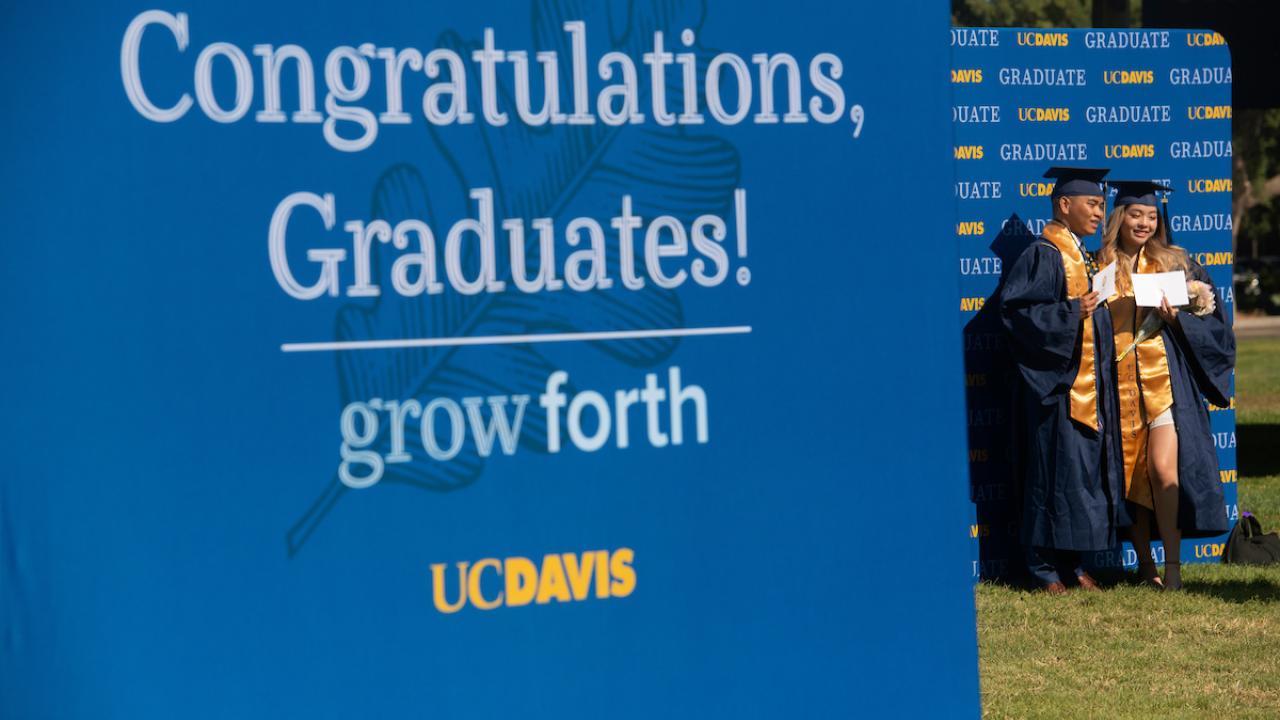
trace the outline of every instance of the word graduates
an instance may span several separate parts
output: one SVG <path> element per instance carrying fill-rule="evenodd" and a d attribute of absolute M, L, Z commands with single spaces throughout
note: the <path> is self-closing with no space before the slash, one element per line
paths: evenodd
<path fill-rule="evenodd" d="M 307 263 L 289 261 L 302 253 L 289 250 L 288 230 L 292 216 L 300 211 L 317 213 L 327 231 L 337 223 L 335 196 L 295 191 L 278 204 L 271 219 L 268 235 L 268 253 L 275 280 L 288 296 L 305 301 L 325 296 L 378 297 L 385 282 L 400 296 L 436 295 L 445 292 L 437 257 L 443 255 L 443 278 L 454 292 L 465 295 L 506 292 L 508 276 L 518 292 L 531 293 L 567 289 L 580 292 L 609 289 L 615 285 L 608 268 L 617 267 L 617 279 L 627 291 L 643 290 L 649 282 L 658 288 L 675 289 L 690 280 L 702 287 L 718 287 L 730 273 L 730 254 L 723 245 L 730 236 L 730 222 L 716 214 L 702 214 L 687 226 L 674 216 L 662 215 L 645 220 L 633 213 L 632 195 L 622 195 L 619 214 L 606 222 L 613 229 L 608 239 L 602 221 L 580 216 L 568 220 L 559 239 L 552 218 L 533 218 L 528 226 L 522 218 L 505 218 L 496 223 L 493 188 L 484 187 L 469 192 L 476 205 L 475 217 L 460 218 L 447 230 L 441 250 L 429 225 L 421 219 L 405 219 L 393 225 L 382 219 L 344 221 L 343 229 L 351 235 L 346 247 L 306 247 Z M 734 190 L 733 250 L 739 260 L 747 256 L 746 190 Z M 393 245 L 400 253 L 384 277 L 375 277 L 371 254 L 374 243 Z M 750 280 L 749 268 L 739 264 L 736 281 L 745 286 Z M 342 287 L 342 267 L 350 259 L 349 285 Z M 611 250 L 617 254 L 616 263 L 607 261 Z M 563 253 L 563 267 L 556 260 Z"/>

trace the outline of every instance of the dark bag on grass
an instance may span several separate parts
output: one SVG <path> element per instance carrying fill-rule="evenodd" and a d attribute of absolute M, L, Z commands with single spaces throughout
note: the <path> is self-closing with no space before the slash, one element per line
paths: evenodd
<path fill-rule="evenodd" d="M 1223 556 L 1223 563 L 1263 565 L 1280 563 L 1280 536 L 1275 532 L 1263 534 L 1259 521 L 1250 513 L 1245 511 L 1228 537 Z"/>

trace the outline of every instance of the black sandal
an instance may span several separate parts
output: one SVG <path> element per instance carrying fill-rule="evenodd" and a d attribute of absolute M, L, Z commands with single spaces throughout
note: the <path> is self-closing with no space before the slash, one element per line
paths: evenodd
<path fill-rule="evenodd" d="M 1138 568 L 1139 578 L 1143 586 L 1150 587 L 1159 590 L 1164 589 L 1164 584 L 1158 573 L 1155 562 L 1149 559 L 1146 563 L 1138 562 Z"/>
<path fill-rule="evenodd" d="M 1164 591 L 1181 591 L 1183 587 L 1180 574 L 1180 562 L 1174 561 L 1173 562 L 1167 561 L 1165 565 Z"/>

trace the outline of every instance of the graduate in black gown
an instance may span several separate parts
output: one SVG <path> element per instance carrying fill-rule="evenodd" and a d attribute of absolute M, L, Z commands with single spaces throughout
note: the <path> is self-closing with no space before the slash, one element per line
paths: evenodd
<path fill-rule="evenodd" d="M 1110 315 L 1090 283 L 1098 267 L 1082 242 L 1095 233 L 1106 212 L 1102 180 L 1107 170 L 1052 167 L 1045 176 L 1057 179 L 1052 195 L 1053 219 L 1004 275 L 1000 313 L 1022 381 L 1019 388 L 1023 435 L 1019 450 L 1023 490 L 1021 534 L 1030 573 L 1046 592 L 1064 593 L 1068 582 L 1093 591 L 1098 587 L 1082 566 L 1082 552 L 1111 549 L 1116 543 L 1118 526 L 1128 522 L 1122 500 L 1123 482 L 1115 378 L 1115 349 Z"/>
<path fill-rule="evenodd" d="M 1221 407 L 1229 406 L 1231 377 L 1235 356 L 1235 337 L 1216 300 L 1216 291 L 1206 271 L 1170 239 L 1167 218 L 1167 193 L 1159 203 L 1156 193 L 1170 188 L 1147 181 L 1116 181 L 1117 196 L 1099 257 L 1099 264 L 1117 263 L 1117 293 L 1108 303 L 1118 348 L 1117 377 L 1125 471 L 1125 496 L 1134 521 L 1131 535 L 1144 583 L 1170 590 L 1180 589 L 1180 544 L 1182 537 L 1204 537 L 1225 533 L 1228 524 L 1216 453 L 1204 398 Z M 1180 271 L 1186 274 L 1190 304 L 1179 308 L 1164 299 L 1159 307 L 1139 307 L 1135 301 L 1132 278 L 1135 274 Z M 1154 519 L 1165 551 L 1165 574 L 1163 580 L 1157 575 L 1150 544 Z"/>

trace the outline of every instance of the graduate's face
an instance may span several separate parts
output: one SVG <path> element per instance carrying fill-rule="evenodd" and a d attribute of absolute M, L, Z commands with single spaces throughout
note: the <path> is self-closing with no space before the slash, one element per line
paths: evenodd
<path fill-rule="evenodd" d="M 1132 251 L 1141 248 L 1155 233 L 1158 227 L 1158 213 L 1156 207 L 1145 205 L 1133 204 L 1126 207 L 1122 216 L 1119 234 L 1122 243 L 1126 249 Z"/>
<path fill-rule="evenodd" d="M 1062 219 L 1068 226 L 1070 230 L 1079 236 L 1089 236 L 1095 234 L 1105 212 L 1105 203 L 1102 196 L 1081 195 L 1058 198 L 1059 210 Z"/>

